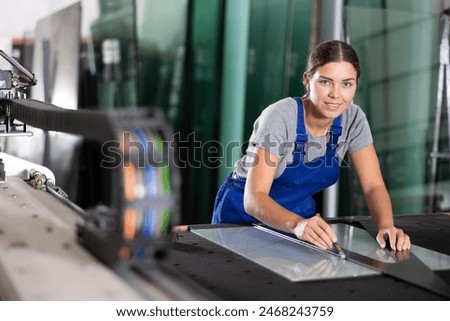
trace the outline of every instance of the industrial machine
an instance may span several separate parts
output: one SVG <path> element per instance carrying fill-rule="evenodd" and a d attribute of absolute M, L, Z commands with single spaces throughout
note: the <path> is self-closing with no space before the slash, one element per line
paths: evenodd
<path fill-rule="evenodd" d="M 0 71 L 2 96 L 0 102 L 0 137 L 33 136 L 27 125 L 47 131 L 58 131 L 73 134 L 98 142 L 103 156 L 99 169 L 104 173 L 104 183 L 109 185 L 109 194 L 105 199 L 105 203 L 84 209 L 75 204 L 58 184 L 57 178 L 50 169 L 38 164 L 1 152 L 0 175 L 0 198 L 1 202 L 0 229 L 0 295 L 2 300 L 79 299 L 118 300 L 204 298 L 194 287 L 185 285 L 190 282 L 165 266 L 162 270 L 157 263 L 164 255 L 172 236 L 172 226 L 178 224 L 180 178 L 173 153 L 174 149 L 170 127 L 158 108 L 140 108 L 114 111 L 70 110 L 36 100 L 26 98 L 25 89 L 38 83 L 34 74 L 0 50 L 0 55 L 13 65 L 14 71 Z"/>

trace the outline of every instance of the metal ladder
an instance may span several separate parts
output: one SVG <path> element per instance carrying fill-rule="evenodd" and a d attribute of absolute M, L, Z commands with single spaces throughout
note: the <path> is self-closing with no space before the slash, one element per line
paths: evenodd
<path fill-rule="evenodd" d="M 430 170 L 430 193 L 429 210 L 432 212 L 439 210 L 436 205 L 436 198 L 435 200 L 437 177 L 438 165 L 439 161 L 450 161 L 450 68 L 449 64 L 450 54 L 449 50 L 450 18 L 450 12 L 446 11 L 442 16 L 442 30 L 439 54 L 439 65 L 438 86 L 435 116 L 435 120 L 432 150 L 430 154 L 431 163 Z M 444 93 L 445 95 L 447 110 L 448 135 L 449 152 L 439 152 L 439 144 L 441 129 L 441 122 L 444 99 Z"/>

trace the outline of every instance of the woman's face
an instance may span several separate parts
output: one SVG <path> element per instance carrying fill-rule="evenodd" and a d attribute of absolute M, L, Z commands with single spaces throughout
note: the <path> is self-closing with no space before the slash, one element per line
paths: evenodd
<path fill-rule="evenodd" d="M 304 83 L 309 89 L 309 98 L 313 105 L 318 117 L 333 119 L 342 114 L 348 107 L 351 103 L 354 97 L 357 85 L 357 72 L 353 65 L 347 62 L 330 62 L 318 68 L 311 78 L 305 72 L 304 77 Z"/>

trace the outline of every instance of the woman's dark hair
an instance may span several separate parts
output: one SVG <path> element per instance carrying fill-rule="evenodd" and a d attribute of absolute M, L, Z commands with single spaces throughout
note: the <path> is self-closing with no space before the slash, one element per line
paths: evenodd
<path fill-rule="evenodd" d="M 347 62 L 353 65 L 357 73 L 357 81 L 360 76 L 360 66 L 358 56 L 353 47 L 346 43 L 341 41 L 333 40 L 331 41 L 324 42 L 315 47 L 311 53 L 310 53 L 307 65 L 306 72 L 311 78 L 318 68 L 328 63 L 333 62 Z"/>

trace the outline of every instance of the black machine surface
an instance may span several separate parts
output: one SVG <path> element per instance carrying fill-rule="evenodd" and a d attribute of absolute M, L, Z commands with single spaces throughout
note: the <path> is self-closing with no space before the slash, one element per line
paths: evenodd
<path fill-rule="evenodd" d="M 263 300 L 267 301 L 286 300 L 335 300 L 339 301 L 394 300 L 448 300 L 448 298 L 386 274 L 367 276 L 299 282 L 292 282 L 265 268 L 241 256 L 211 242 L 191 232 L 180 232 L 166 258 L 164 263 L 174 268 L 197 282 L 201 286 L 211 291 L 224 300 Z M 411 237 L 413 244 L 445 254 L 450 255 L 450 215 L 442 214 L 418 214 L 416 215 L 401 215 L 395 216 L 396 224 L 407 232 Z M 354 225 L 359 227 L 366 226 L 370 229 L 371 221 L 369 217 L 337 218 L 330 222 L 339 222 Z M 449 285 L 450 282 L 450 270 L 444 270 L 434 272 Z M 213 229 L 217 226 L 208 225 Z M 224 224 L 223 228 L 231 227 Z M 209 226 L 200 226 L 205 229 Z"/>

